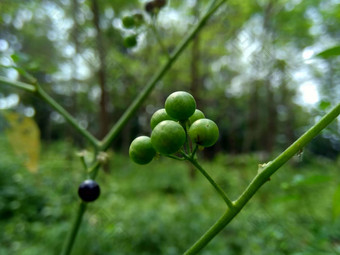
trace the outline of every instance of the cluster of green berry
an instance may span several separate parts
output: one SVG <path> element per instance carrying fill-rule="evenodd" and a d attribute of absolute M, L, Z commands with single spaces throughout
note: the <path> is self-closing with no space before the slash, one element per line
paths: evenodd
<path fill-rule="evenodd" d="M 143 14 L 139 13 L 135 13 L 135 14 L 124 16 L 122 19 L 122 23 L 124 28 L 127 29 L 134 29 L 139 27 L 144 23 L 144 19 Z M 124 46 L 127 48 L 131 48 L 136 46 L 137 44 L 137 35 L 138 34 L 134 33 L 130 35 L 129 35 L 124 38 Z"/>
<path fill-rule="evenodd" d="M 124 16 L 122 19 L 122 24 L 125 29 L 129 29 L 129 30 L 133 29 L 135 30 L 143 25 L 145 22 L 143 14 L 139 12 L 134 14 Z M 161 8 L 162 9 L 166 4 L 166 0 L 152 0 L 154 1 L 150 1 L 145 4 L 145 11 L 150 15 L 154 17 L 157 15 Z M 136 46 L 137 45 L 138 29 L 136 34 L 136 30 L 131 34 L 125 37 L 123 42 L 125 47 L 128 48 L 132 48 Z"/>
<path fill-rule="evenodd" d="M 193 142 L 196 146 L 205 147 L 209 147 L 213 145 L 217 142 L 219 135 L 219 130 L 216 124 L 212 120 L 205 118 L 204 113 L 196 108 L 196 101 L 192 95 L 183 91 L 177 91 L 168 96 L 165 102 L 165 107 L 156 111 L 151 118 L 150 123 L 152 131 L 151 133 L 151 137 L 145 136 L 140 136 L 133 140 L 130 146 L 129 151 L 130 158 L 136 163 L 141 164 L 146 164 L 152 161 L 157 153 L 168 156 L 180 152 L 185 153 L 184 146 L 186 146 L 186 151 L 190 150 Z"/>

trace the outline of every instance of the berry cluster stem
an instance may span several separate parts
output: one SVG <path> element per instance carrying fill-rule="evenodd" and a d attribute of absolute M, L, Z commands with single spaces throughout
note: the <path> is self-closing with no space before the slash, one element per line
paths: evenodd
<path fill-rule="evenodd" d="M 156 20 L 157 19 L 153 18 L 151 23 L 150 25 L 151 29 L 155 36 L 157 41 L 163 52 L 167 57 L 169 60 L 170 58 L 170 56 L 167 49 L 166 48 L 162 40 L 158 30 L 157 27 Z"/>
<path fill-rule="evenodd" d="M 87 207 L 87 204 L 83 202 L 79 202 L 81 203 L 79 204 L 76 216 L 74 219 L 71 230 L 68 236 L 67 241 L 65 244 L 61 253 L 61 255 L 68 255 L 70 254 L 76 237 L 80 226 L 82 221 L 82 219 Z"/>
<path fill-rule="evenodd" d="M 189 157 L 185 156 L 187 160 L 199 170 L 202 174 L 210 183 L 222 198 L 225 202 L 230 210 L 233 211 L 234 209 L 234 203 L 232 202 L 221 188 L 211 177 L 198 162 L 197 160 L 192 157 Z"/>

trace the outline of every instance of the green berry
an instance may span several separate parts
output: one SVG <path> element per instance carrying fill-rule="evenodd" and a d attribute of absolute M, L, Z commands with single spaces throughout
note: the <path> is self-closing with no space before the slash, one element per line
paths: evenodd
<path fill-rule="evenodd" d="M 135 26 L 135 20 L 133 16 L 124 16 L 122 19 L 123 26 L 126 28 L 131 28 Z"/>
<path fill-rule="evenodd" d="M 191 140 L 197 144 L 202 146 L 205 147 L 209 147 L 213 145 L 217 142 L 219 135 L 219 130 L 216 124 L 212 120 L 203 118 L 205 119 L 200 119 L 194 122 L 190 127 L 188 133 L 190 137 Z"/>
<path fill-rule="evenodd" d="M 129 155 L 130 157 L 135 163 L 140 164 L 146 164 L 152 161 L 152 160 L 156 154 L 156 152 L 151 143 L 151 141 L 150 137 L 144 136 L 140 136 L 136 138 L 135 138 L 132 142 L 129 149 Z"/>
<path fill-rule="evenodd" d="M 135 26 L 137 27 L 141 26 L 144 22 L 144 17 L 142 13 L 136 13 L 133 15 Z"/>
<path fill-rule="evenodd" d="M 131 48 L 137 45 L 137 36 L 135 35 L 131 35 L 124 38 L 124 46 L 127 48 Z"/>
<path fill-rule="evenodd" d="M 166 112 L 164 108 L 157 110 L 152 116 L 150 122 L 151 129 L 154 129 L 159 122 L 166 120 L 173 120 Z"/>
<path fill-rule="evenodd" d="M 196 108 L 196 104 L 195 100 L 192 95 L 186 92 L 182 91 L 178 91 L 169 95 L 165 102 L 165 108 L 168 115 L 176 120 L 182 121 L 187 120 L 190 116 L 194 114 Z"/>
<path fill-rule="evenodd" d="M 151 142 L 153 146 L 159 153 L 167 155 L 172 154 L 178 151 L 182 147 L 186 140 L 186 134 L 184 129 L 179 123 L 172 120 L 166 120 L 159 123 L 153 130 L 151 134 Z"/>
<path fill-rule="evenodd" d="M 196 109 L 193 115 L 189 117 L 189 125 L 192 125 L 196 120 L 205 118 L 205 116 L 203 112 L 197 109 Z"/>

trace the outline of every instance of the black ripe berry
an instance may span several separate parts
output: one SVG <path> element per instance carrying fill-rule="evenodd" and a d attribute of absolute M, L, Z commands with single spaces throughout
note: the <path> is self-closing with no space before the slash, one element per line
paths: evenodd
<path fill-rule="evenodd" d="M 79 197 L 85 202 L 91 202 L 95 200 L 99 197 L 100 193 L 100 188 L 98 184 L 93 180 L 89 180 L 85 180 L 85 181 L 79 185 L 78 192 Z"/>
<path fill-rule="evenodd" d="M 147 13 L 151 14 L 155 12 L 155 8 L 157 7 L 155 2 L 154 1 L 150 1 L 145 4 L 145 8 L 146 12 L 149 12 Z"/>

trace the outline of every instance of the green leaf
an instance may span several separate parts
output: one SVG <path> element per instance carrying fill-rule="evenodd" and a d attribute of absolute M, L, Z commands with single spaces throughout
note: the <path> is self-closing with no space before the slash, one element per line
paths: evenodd
<path fill-rule="evenodd" d="M 323 111 L 327 110 L 331 105 L 332 104 L 328 101 L 322 100 L 319 104 L 319 109 Z"/>
<path fill-rule="evenodd" d="M 334 219 L 338 217 L 340 214 L 340 185 L 339 185 L 336 190 L 333 196 L 333 217 Z"/>
<path fill-rule="evenodd" d="M 340 45 L 333 47 L 323 51 L 317 54 L 316 56 L 319 57 L 327 59 L 328 58 L 340 55 Z"/>
<path fill-rule="evenodd" d="M 17 54 L 12 54 L 11 56 L 12 60 L 16 63 L 20 60 L 20 56 Z"/>

